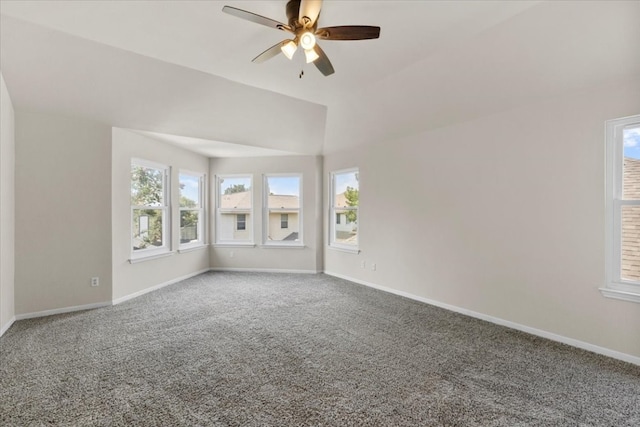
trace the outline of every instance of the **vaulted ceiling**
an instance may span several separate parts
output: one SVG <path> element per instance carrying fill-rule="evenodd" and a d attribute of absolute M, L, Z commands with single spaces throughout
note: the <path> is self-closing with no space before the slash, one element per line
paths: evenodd
<path fill-rule="evenodd" d="M 372 141 L 397 137 L 490 114 L 565 92 L 640 76 L 640 2 L 370 1 L 324 1 L 319 25 L 374 25 L 382 27 L 380 40 L 320 42 L 337 72 L 325 78 L 298 53 L 291 62 L 281 55 L 259 65 L 250 61 L 259 53 L 287 37 L 285 33 L 222 13 L 222 7 L 226 4 L 285 22 L 285 1 L 0 1 L 0 68 L 16 108 L 47 111 L 84 117 L 113 125 L 142 131 L 153 137 L 189 147 L 210 156 L 233 155 L 317 154 Z"/>

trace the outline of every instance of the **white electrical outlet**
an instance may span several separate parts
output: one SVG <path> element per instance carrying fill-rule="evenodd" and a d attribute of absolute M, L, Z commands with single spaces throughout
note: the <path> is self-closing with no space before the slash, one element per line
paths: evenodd
<path fill-rule="evenodd" d="M 234 252 L 232 251 L 230 251 L 230 257 L 233 258 L 234 256 Z"/>
<path fill-rule="evenodd" d="M 372 263 L 371 265 L 371 269 L 372 271 L 376 271 L 377 265 L 376 267 L 376 263 Z"/>
<path fill-rule="evenodd" d="M 92 277 L 91 280 L 91 285 L 92 287 L 96 287 L 99 286 L 99 277 Z"/>
<path fill-rule="evenodd" d="M 362 269 L 366 268 L 366 264 L 365 260 L 362 260 L 361 263 L 361 268 L 364 268 Z"/>

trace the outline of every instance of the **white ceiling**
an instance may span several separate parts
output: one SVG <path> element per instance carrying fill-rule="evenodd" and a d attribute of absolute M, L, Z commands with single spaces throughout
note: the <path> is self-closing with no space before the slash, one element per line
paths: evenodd
<path fill-rule="evenodd" d="M 282 55 L 262 64 L 251 64 L 252 57 L 287 37 L 285 33 L 222 13 L 222 6 L 227 4 L 284 22 L 286 1 L 0 1 L 2 72 L 16 107 L 54 111 L 97 119 L 113 125 L 151 132 L 153 136 L 184 145 L 184 140 L 170 135 L 199 139 L 199 150 L 215 157 L 215 144 L 228 143 L 244 145 L 238 155 L 252 154 L 246 147 L 257 147 L 256 155 L 289 153 L 313 155 L 373 139 L 407 134 L 507 109 L 564 91 L 640 75 L 640 2 L 411 1 L 324 1 L 319 26 L 359 24 L 381 26 L 380 40 L 320 42 L 337 72 L 325 78 L 311 65 L 305 64 L 300 53 L 291 62 Z M 207 149 L 206 140 L 215 141 Z"/>

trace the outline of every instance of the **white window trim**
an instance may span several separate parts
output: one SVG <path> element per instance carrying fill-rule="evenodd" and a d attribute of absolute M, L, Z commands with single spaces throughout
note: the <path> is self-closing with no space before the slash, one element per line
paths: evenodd
<path fill-rule="evenodd" d="M 134 263 L 166 256 L 172 255 L 170 227 L 171 221 L 170 198 L 170 186 L 171 168 L 170 166 L 143 159 L 135 158 L 131 158 L 131 166 L 140 166 L 142 167 L 163 170 L 163 206 L 157 207 L 151 207 L 140 205 L 130 205 L 129 225 L 130 227 L 130 255 L 129 262 Z M 163 211 L 163 246 L 136 250 L 133 250 L 133 214 L 135 209 L 144 209 L 142 208 L 155 209 L 159 209 Z M 131 190 L 131 177 L 129 183 L 129 193 Z"/>
<path fill-rule="evenodd" d="M 150 253 L 143 257 L 133 257 L 128 260 L 130 264 L 134 264 L 142 262 L 171 256 L 175 254 L 175 252 L 173 251 L 167 251 L 169 252 L 165 252 L 153 254 Z"/>
<path fill-rule="evenodd" d="M 215 241 L 214 246 L 219 247 L 238 247 L 255 246 L 255 218 L 254 214 L 255 196 L 253 177 L 253 174 L 223 174 L 215 176 L 215 192 L 216 198 L 215 209 L 216 213 L 215 232 Z M 220 198 L 222 194 L 220 194 L 220 179 L 225 179 L 229 178 L 250 178 L 251 200 L 251 209 L 220 209 Z M 227 213 L 243 213 L 248 214 L 250 218 L 245 222 L 251 226 L 251 234 L 249 239 L 245 240 L 221 240 L 219 236 L 219 225 L 221 222 L 220 216 L 222 212 Z M 234 230 L 236 226 L 234 218 Z"/>
<path fill-rule="evenodd" d="M 180 207 L 180 203 L 178 203 L 179 216 L 178 217 L 178 222 L 180 222 L 181 214 L 182 210 L 193 210 L 198 211 L 198 226 L 197 224 L 199 238 L 197 241 L 188 243 L 179 243 L 179 247 L 178 252 L 187 252 L 191 249 L 196 249 L 206 247 L 207 242 L 206 241 L 206 208 L 207 204 L 206 199 L 206 174 L 199 172 L 195 172 L 187 170 L 179 170 L 178 178 L 179 180 L 180 175 L 184 175 L 198 178 L 199 182 L 199 207 L 195 208 L 186 208 Z"/>
<path fill-rule="evenodd" d="M 243 242 L 236 242 L 236 243 L 229 241 L 231 242 L 221 243 L 215 243 L 210 246 L 217 247 L 231 248 L 236 247 L 256 247 L 257 245 L 253 242 L 241 243 Z"/>
<path fill-rule="evenodd" d="M 359 231 L 360 233 L 359 225 L 360 215 L 359 210 L 359 206 L 348 208 L 340 208 L 340 210 L 355 210 L 358 218 L 358 239 L 356 245 L 351 245 L 335 242 L 336 211 L 335 202 L 335 176 L 340 174 L 353 173 L 359 174 L 359 168 L 355 167 L 356 168 L 340 169 L 342 170 L 331 171 L 329 177 L 329 226 L 329 243 L 328 247 L 331 249 L 343 252 L 358 254 L 360 252 L 359 245 L 360 240 Z"/>
<path fill-rule="evenodd" d="M 621 226 L 620 222 L 622 206 L 640 205 L 640 200 L 622 200 L 623 152 L 623 130 L 632 125 L 640 124 L 640 115 L 606 121 L 605 130 L 606 186 L 605 191 L 606 203 L 605 224 L 606 230 L 605 234 L 606 256 L 605 268 L 606 278 L 605 286 L 599 289 L 605 297 L 640 303 L 640 283 L 621 279 L 620 275 L 621 267 Z"/>
<path fill-rule="evenodd" d="M 303 216 L 303 175 L 299 173 L 275 173 L 273 174 L 267 174 L 263 175 L 263 238 L 261 247 L 267 248 L 268 247 L 274 248 L 275 247 L 285 248 L 290 247 L 299 248 L 304 247 L 304 235 L 303 231 L 304 227 Z M 272 241 L 268 240 L 269 224 L 269 212 L 291 213 L 292 209 L 287 209 L 269 208 L 268 205 L 269 188 L 266 180 L 270 177 L 295 177 L 299 178 L 299 194 L 299 208 L 297 209 L 299 224 L 298 241 Z"/>

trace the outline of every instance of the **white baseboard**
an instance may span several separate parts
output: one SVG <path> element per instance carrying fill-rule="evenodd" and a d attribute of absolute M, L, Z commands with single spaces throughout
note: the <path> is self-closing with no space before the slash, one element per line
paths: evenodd
<path fill-rule="evenodd" d="M 15 315 L 15 320 L 21 320 L 33 318 L 41 317 L 72 312 L 92 309 L 110 306 L 112 302 L 108 301 L 106 302 L 94 303 L 90 304 L 60 308 L 35 312 L 20 314 Z"/>
<path fill-rule="evenodd" d="M 524 332 L 554 341 L 630 363 L 640 366 L 640 357 L 635 356 L 613 350 L 553 333 L 484 314 L 415 295 L 409 293 L 378 285 L 365 281 L 357 279 L 337 273 L 325 271 L 325 274 L 390 293 L 435 306 L 454 312 L 458 313 Z"/>
<path fill-rule="evenodd" d="M 196 272 L 185 275 L 157 285 L 152 286 L 128 295 L 112 300 L 112 304 L 116 305 L 121 303 L 148 293 L 179 282 L 198 275 L 207 272 L 211 270 L 208 268 Z"/>
<path fill-rule="evenodd" d="M 304 270 L 282 269 L 270 269 L 248 268 L 211 268 L 210 271 L 231 272 L 249 272 L 272 273 L 284 273 L 307 274 L 317 274 L 323 271 L 309 270 Z"/>
<path fill-rule="evenodd" d="M 16 320 L 16 318 L 14 315 L 6 324 L 1 327 L 0 328 L 0 337 L 11 327 Z"/>

